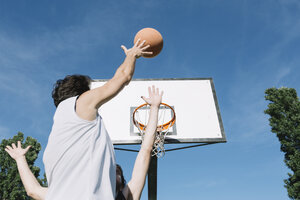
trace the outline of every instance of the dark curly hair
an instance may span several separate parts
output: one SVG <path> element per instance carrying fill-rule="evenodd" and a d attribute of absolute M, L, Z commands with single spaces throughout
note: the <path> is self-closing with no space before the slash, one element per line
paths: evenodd
<path fill-rule="evenodd" d="M 80 95 L 85 92 L 89 90 L 90 90 L 90 85 L 91 79 L 89 76 L 81 75 L 68 75 L 63 79 L 58 80 L 54 86 L 52 93 L 52 97 L 54 101 L 56 108 L 59 104 L 59 103 L 68 98 Z"/>

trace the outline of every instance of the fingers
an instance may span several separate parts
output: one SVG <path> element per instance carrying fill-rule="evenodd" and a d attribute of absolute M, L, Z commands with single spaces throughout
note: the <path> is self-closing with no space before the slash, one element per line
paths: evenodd
<path fill-rule="evenodd" d="M 157 90 L 153 84 L 152 89 L 152 94 L 157 95 L 157 92 L 156 94 Z"/>
<path fill-rule="evenodd" d="M 162 97 L 164 92 L 163 91 L 159 92 L 159 88 L 156 88 L 156 95 Z"/>
<path fill-rule="evenodd" d="M 139 45 L 140 39 L 140 37 L 135 44 L 134 46 L 139 48 L 143 51 L 149 48 L 150 46 L 150 44 L 149 44 L 145 46 L 144 46 L 146 42 L 146 40 L 143 40 Z"/>
<path fill-rule="evenodd" d="M 6 149 L 11 150 L 12 150 L 12 147 L 10 146 L 6 146 Z"/>
<path fill-rule="evenodd" d="M 154 96 L 158 96 L 162 97 L 164 92 L 162 91 L 160 92 L 159 88 L 157 88 L 153 85 L 151 86 L 149 86 L 148 89 L 149 96 L 150 98 Z M 142 97 L 144 100 L 143 96 Z"/>
<path fill-rule="evenodd" d="M 149 48 L 151 46 L 149 44 L 144 47 L 140 49 L 143 51 Z M 144 41 L 145 41 L 145 40 L 144 39 Z"/>
<path fill-rule="evenodd" d="M 142 99 L 146 102 L 147 102 L 147 98 L 143 96 L 141 96 Z"/>
<path fill-rule="evenodd" d="M 121 47 L 125 53 L 127 52 L 127 48 L 123 45 L 121 45 Z"/>
<path fill-rule="evenodd" d="M 159 88 L 156 88 L 153 84 L 151 89 L 151 87 L 148 87 L 149 96 L 155 95 L 162 96 L 163 95 L 163 91 L 159 92 Z"/>
<path fill-rule="evenodd" d="M 142 52 L 142 55 L 152 55 L 154 53 L 152 52 Z"/>
<path fill-rule="evenodd" d="M 157 95 L 159 95 L 159 88 L 156 88 L 153 84 L 152 89 L 152 94 Z"/>
<path fill-rule="evenodd" d="M 128 49 L 123 45 L 121 45 L 121 47 L 124 51 Z"/>
<path fill-rule="evenodd" d="M 141 97 L 147 104 L 151 105 L 151 98 L 146 98 L 145 96 L 141 96 Z"/>
<path fill-rule="evenodd" d="M 13 156 L 12 155 L 12 151 L 13 151 L 12 147 L 8 146 L 6 146 L 5 150 L 12 158 Z"/>
<path fill-rule="evenodd" d="M 14 142 L 13 144 L 12 142 L 11 146 L 7 145 L 6 148 L 6 149 L 10 151 L 18 148 L 21 149 L 22 149 L 21 142 L 22 141 L 18 141 L 17 143 L 17 147 Z M 33 146 L 30 145 L 25 148 L 26 152 Z"/>
<path fill-rule="evenodd" d="M 30 145 L 26 147 L 25 150 L 25 155 L 31 147 Z"/>
<path fill-rule="evenodd" d="M 149 96 L 152 96 L 152 92 L 151 87 L 148 87 L 148 90 Z"/>
<path fill-rule="evenodd" d="M 140 42 L 140 38 L 139 38 L 134 45 L 136 47 L 137 47 L 139 42 Z"/>
<path fill-rule="evenodd" d="M 146 40 L 143 40 L 142 43 L 141 42 L 138 46 L 138 48 L 143 48 L 141 47 L 145 44 Z M 148 45 L 147 44 L 147 46 L 148 46 Z M 150 45 L 149 44 L 149 46 L 150 46 Z"/>
<path fill-rule="evenodd" d="M 10 150 L 7 148 L 5 148 L 5 151 L 10 154 Z"/>
<path fill-rule="evenodd" d="M 5 151 L 12 157 L 11 151 L 7 148 L 5 148 Z"/>

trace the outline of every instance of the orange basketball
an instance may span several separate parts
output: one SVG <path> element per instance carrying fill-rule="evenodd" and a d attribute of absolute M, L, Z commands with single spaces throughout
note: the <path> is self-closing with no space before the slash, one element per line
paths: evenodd
<path fill-rule="evenodd" d="M 149 48 L 144 51 L 150 52 L 154 52 L 153 53 L 152 55 L 144 55 L 143 57 L 151 58 L 154 57 L 160 53 L 163 47 L 163 39 L 161 33 L 156 30 L 152 28 L 143 28 L 145 29 L 141 29 L 135 36 L 134 41 L 134 45 L 139 38 L 141 43 L 143 40 L 147 40 L 146 41 L 144 45 L 145 46 L 149 44 L 150 46 Z"/>

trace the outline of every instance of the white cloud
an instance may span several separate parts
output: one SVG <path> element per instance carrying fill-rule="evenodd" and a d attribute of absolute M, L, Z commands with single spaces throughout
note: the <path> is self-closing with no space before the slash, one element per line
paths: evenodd
<path fill-rule="evenodd" d="M 42 94 L 43 87 L 29 77 L 25 74 L 20 73 L 16 72 L 6 72 L 2 74 L 0 74 L 0 80 L 1 84 L 0 86 L 0 90 L 2 94 L 12 99 L 19 99 L 22 101 L 28 101 L 32 102 L 32 105 L 40 105 L 40 99 L 44 97 Z M 8 105 L 4 105 L 2 106 L 6 106 Z M 11 102 L 6 102 L 9 103 Z"/>
<path fill-rule="evenodd" d="M 0 77 L 0 89 L 4 95 L 15 95 L 27 98 L 31 98 L 34 103 L 38 103 L 36 100 L 43 97 L 42 92 L 46 88 L 42 85 L 41 79 L 52 86 L 53 82 L 52 78 L 64 76 L 68 67 L 71 72 L 75 67 L 80 68 L 78 61 L 84 57 L 88 58 L 89 54 L 102 46 L 108 45 L 110 41 L 107 38 L 114 32 L 122 30 L 122 23 L 112 25 L 114 19 L 98 20 L 100 18 L 105 17 L 109 9 L 99 12 L 95 9 L 87 13 L 85 19 L 78 24 L 65 27 L 58 30 L 43 29 L 38 33 L 25 38 L 23 35 L 7 34 L 0 30 L 0 68 L 1 72 Z"/>
<path fill-rule="evenodd" d="M 291 68 L 287 67 L 282 67 L 284 68 L 280 68 L 278 71 L 277 75 L 275 79 L 277 84 L 283 79 L 288 76 L 291 72 Z"/>

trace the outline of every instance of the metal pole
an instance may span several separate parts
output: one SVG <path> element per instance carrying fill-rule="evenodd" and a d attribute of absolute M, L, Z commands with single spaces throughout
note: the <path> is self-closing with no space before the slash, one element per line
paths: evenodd
<path fill-rule="evenodd" d="M 157 158 L 156 156 L 152 156 L 151 159 L 149 168 L 148 173 L 148 200 L 157 200 Z"/>

